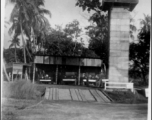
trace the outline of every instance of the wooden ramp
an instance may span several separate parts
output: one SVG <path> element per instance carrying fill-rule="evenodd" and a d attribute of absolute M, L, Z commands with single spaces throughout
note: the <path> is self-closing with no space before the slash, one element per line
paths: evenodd
<path fill-rule="evenodd" d="M 65 89 L 61 88 L 46 88 L 46 89 L 45 93 L 44 98 L 48 100 L 68 100 L 77 101 L 92 102 L 106 103 L 111 102 L 103 93 L 102 91 L 95 89 L 79 89 L 81 88 L 76 89 L 66 88 L 68 89 L 63 88 Z"/>

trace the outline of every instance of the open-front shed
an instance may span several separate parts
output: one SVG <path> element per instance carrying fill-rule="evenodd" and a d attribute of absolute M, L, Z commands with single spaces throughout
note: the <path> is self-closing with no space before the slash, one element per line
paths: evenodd
<path fill-rule="evenodd" d="M 34 77 L 33 78 L 33 82 L 49 82 L 55 84 L 61 84 L 70 83 L 70 82 L 76 85 L 80 85 L 81 83 L 81 79 L 80 81 L 81 76 L 90 75 L 90 78 L 95 78 L 95 76 L 97 73 L 98 75 L 101 70 L 102 60 L 98 58 L 86 58 L 80 57 L 62 56 L 58 56 L 36 55 L 34 61 L 34 69 L 33 73 Z"/>

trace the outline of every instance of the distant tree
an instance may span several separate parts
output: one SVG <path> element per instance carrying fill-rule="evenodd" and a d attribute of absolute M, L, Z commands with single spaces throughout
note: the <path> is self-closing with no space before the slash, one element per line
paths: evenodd
<path fill-rule="evenodd" d="M 99 58 L 101 57 L 97 55 L 94 51 L 84 47 L 82 50 L 82 52 L 81 56 L 84 57 L 98 58 Z"/>
<path fill-rule="evenodd" d="M 64 31 L 67 36 L 67 37 L 71 37 L 73 41 L 75 41 L 75 46 L 73 48 L 73 54 L 75 54 L 75 50 L 77 46 L 76 45 L 77 45 L 77 41 L 80 36 L 80 34 L 82 31 L 82 30 L 79 26 L 79 21 L 75 20 L 73 20 L 73 21 L 65 26 Z"/>
<path fill-rule="evenodd" d="M 76 20 L 74 20 L 74 21 L 66 25 L 65 28 L 63 28 L 60 26 L 56 26 L 56 28 L 55 29 L 51 28 L 51 31 L 49 35 L 47 35 L 46 40 L 46 42 L 44 44 L 44 49 L 37 52 L 37 54 L 45 54 L 52 55 L 69 56 L 80 56 L 89 57 L 93 57 L 97 56 L 92 50 L 88 50 L 90 49 L 84 47 L 84 44 L 82 38 L 80 38 L 81 40 L 80 39 L 81 43 L 74 39 L 78 39 L 76 38 L 80 37 L 81 29 L 79 26 L 79 22 Z M 90 56 L 89 54 L 90 51 Z M 85 51 L 87 52 L 84 52 Z"/>
<path fill-rule="evenodd" d="M 97 12 L 101 12 L 102 10 L 102 4 L 100 0 L 77 0 L 76 6 L 78 6 L 82 8 L 84 12 L 86 10 L 89 12 L 92 10 L 96 12 L 97 14 Z"/>
<path fill-rule="evenodd" d="M 6 63 L 11 63 L 16 62 L 16 59 L 14 54 L 15 52 L 15 48 L 7 48 L 9 49 L 4 49 L 3 52 L 3 56 Z M 23 52 L 21 48 L 16 48 L 16 55 L 18 59 L 18 62 L 24 62 L 24 57 Z"/>
<path fill-rule="evenodd" d="M 80 34 L 82 30 L 79 26 L 79 21 L 77 20 L 73 20 L 71 23 L 67 24 L 66 25 L 64 29 L 63 29 L 65 33 L 66 33 L 68 37 L 70 37 L 74 39 L 78 39 L 76 38 L 80 37 Z"/>
<path fill-rule="evenodd" d="M 86 28 L 88 30 L 87 33 L 88 34 L 90 38 L 89 43 L 89 49 L 94 51 L 99 57 L 100 55 L 100 58 L 104 60 L 104 64 L 105 62 L 107 66 L 108 64 L 108 16 L 93 14 L 91 18 L 88 20 L 91 21 L 95 22 L 95 25 L 89 26 Z"/>
<path fill-rule="evenodd" d="M 56 55 L 61 55 L 74 56 L 79 54 L 78 50 L 81 49 L 82 45 L 82 44 L 76 41 L 73 41 L 73 37 L 72 36 L 74 32 L 73 33 L 71 32 L 72 30 L 71 28 L 71 31 L 66 28 L 66 30 L 61 28 L 62 27 L 57 26 L 57 28 L 56 29 L 52 29 L 51 34 L 48 35 L 46 40 L 45 49 L 47 54 Z M 75 50 L 72 49 L 75 48 Z"/>
<path fill-rule="evenodd" d="M 94 23 L 87 27 L 86 26 L 87 31 L 87 35 L 88 34 L 90 38 L 89 43 L 89 49 L 94 51 L 103 61 L 106 65 L 106 66 L 108 70 L 108 60 L 109 54 L 108 49 L 109 51 L 108 36 L 108 14 L 102 11 L 102 4 L 100 0 L 77 0 L 76 6 L 77 6 L 81 7 L 84 12 L 85 10 L 89 12 L 92 11 L 92 15 L 91 16 L 88 20 L 92 23 Z"/>
<path fill-rule="evenodd" d="M 146 77 L 149 73 L 149 61 L 150 45 L 150 38 L 151 22 L 151 17 L 148 15 L 144 15 L 144 19 L 141 20 L 141 24 L 142 26 L 138 35 L 138 42 L 136 43 L 131 43 L 130 46 L 130 60 L 132 63 L 131 67 L 130 76 L 131 74 L 133 78 L 135 74 L 137 74 L 141 76 L 144 84 L 148 84 L 146 78 Z"/>

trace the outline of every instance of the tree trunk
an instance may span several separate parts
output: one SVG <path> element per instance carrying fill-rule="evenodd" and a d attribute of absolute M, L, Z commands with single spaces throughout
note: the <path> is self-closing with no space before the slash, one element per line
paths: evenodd
<path fill-rule="evenodd" d="M 146 77 L 144 72 L 142 70 L 141 74 L 142 72 L 143 84 L 146 85 Z"/>
<path fill-rule="evenodd" d="M 142 82 L 145 86 L 146 84 L 146 77 L 145 72 L 142 67 L 140 67 L 141 71 L 142 78 L 143 80 Z"/>
<path fill-rule="evenodd" d="M 33 42 L 34 52 L 36 52 L 36 38 L 33 28 L 31 26 L 31 35 L 33 39 Z"/>
<path fill-rule="evenodd" d="M 26 54 L 25 47 L 25 43 L 23 35 L 23 31 L 21 22 L 20 21 L 21 33 L 23 45 L 24 55 L 24 63 L 26 63 Z"/>

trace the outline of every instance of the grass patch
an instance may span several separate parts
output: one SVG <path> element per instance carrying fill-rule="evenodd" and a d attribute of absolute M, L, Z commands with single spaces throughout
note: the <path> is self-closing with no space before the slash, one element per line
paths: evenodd
<path fill-rule="evenodd" d="M 2 118 L 1 116 L 2 120 L 18 120 L 16 116 L 12 111 L 6 110 L 4 111 L 2 111 Z"/>
<path fill-rule="evenodd" d="M 119 103 L 134 104 L 147 103 L 148 102 L 147 98 L 146 98 L 138 93 L 139 92 L 135 92 L 135 94 L 130 91 L 121 91 L 115 90 L 113 91 L 104 91 L 113 101 Z"/>
<path fill-rule="evenodd" d="M 13 82 L 12 82 L 10 86 L 10 97 L 20 99 L 36 99 L 41 97 L 41 95 L 40 91 L 37 90 L 35 85 L 30 82 L 32 81 L 22 80 L 17 80 Z"/>
<path fill-rule="evenodd" d="M 37 84 L 34 84 L 29 81 L 23 80 L 18 80 L 13 82 L 9 82 L 3 81 L 2 84 L 2 97 L 5 98 L 10 98 L 25 99 L 34 99 L 43 97 L 43 96 L 45 92 L 46 86 Z"/>

